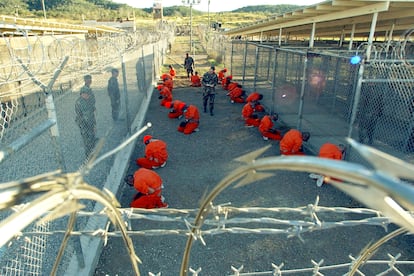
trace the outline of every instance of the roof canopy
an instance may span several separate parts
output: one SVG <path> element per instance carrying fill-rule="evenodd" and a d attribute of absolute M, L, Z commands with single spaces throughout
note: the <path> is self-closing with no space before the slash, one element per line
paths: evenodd
<path fill-rule="evenodd" d="M 371 36 L 380 39 L 401 37 L 407 30 L 414 28 L 414 0 L 389 1 L 381 0 L 333 0 L 331 1 L 326 1 L 287 13 L 270 16 L 266 20 L 261 20 L 245 26 L 229 30 L 223 33 L 230 36 L 253 37 L 288 37 L 291 39 L 311 39 L 312 37 L 323 39 L 340 39 L 344 36 L 365 39 Z"/>

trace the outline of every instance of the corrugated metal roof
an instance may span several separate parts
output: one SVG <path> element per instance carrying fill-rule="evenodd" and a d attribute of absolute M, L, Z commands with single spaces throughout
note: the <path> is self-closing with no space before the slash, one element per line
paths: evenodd
<path fill-rule="evenodd" d="M 270 16 L 264 20 L 257 21 L 251 24 L 226 31 L 223 33 L 230 36 L 255 37 L 284 37 L 288 36 L 292 39 L 306 39 L 311 37 L 314 29 L 314 39 L 321 38 L 338 39 L 342 36 L 349 36 L 353 33 L 354 38 L 367 38 L 370 34 L 372 23 L 375 22 L 375 37 L 388 37 L 391 33 L 394 38 L 399 37 L 409 29 L 414 28 L 414 0 L 391 1 L 379 0 L 333 0 L 331 1 L 326 1 L 287 13 Z"/>

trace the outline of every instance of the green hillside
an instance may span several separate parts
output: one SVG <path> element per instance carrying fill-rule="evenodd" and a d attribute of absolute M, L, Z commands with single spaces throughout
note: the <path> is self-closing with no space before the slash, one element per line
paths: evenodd
<path fill-rule="evenodd" d="M 79 23 L 85 20 L 112 21 L 121 18 L 131 18 L 135 16 L 139 21 L 146 20 L 152 20 L 152 8 L 140 9 L 131 7 L 125 4 L 121 4 L 106 0 L 3 0 L 0 3 L 0 14 L 5 15 L 29 18 L 46 18 L 52 20 L 71 23 Z M 229 28 L 236 27 L 251 22 L 265 18 L 271 14 L 278 14 L 298 9 L 301 6 L 293 5 L 260 5 L 258 6 L 248 6 L 229 12 L 212 13 L 202 12 L 194 8 L 192 12 L 194 24 L 198 24 L 210 22 L 223 22 L 223 28 Z M 163 12 L 164 18 L 175 21 L 179 24 L 184 24 L 190 16 L 190 8 L 187 6 L 175 6 L 171 7 L 164 7 Z M 41 6 L 44 1 L 45 7 Z"/>

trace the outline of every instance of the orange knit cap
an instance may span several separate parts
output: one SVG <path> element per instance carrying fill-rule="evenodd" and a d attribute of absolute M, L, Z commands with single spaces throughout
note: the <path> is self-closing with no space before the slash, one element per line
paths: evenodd
<path fill-rule="evenodd" d="M 152 136 L 150 135 L 145 135 L 143 138 L 143 142 L 144 144 L 148 144 L 149 142 L 152 138 Z"/>

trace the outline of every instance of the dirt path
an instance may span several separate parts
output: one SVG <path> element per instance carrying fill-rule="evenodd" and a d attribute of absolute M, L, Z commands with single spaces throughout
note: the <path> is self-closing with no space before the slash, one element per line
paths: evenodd
<path fill-rule="evenodd" d="M 172 47 L 171 53 L 167 54 L 166 62 L 164 65 L 162 73 L 168 72 L 168 65 L 172 65 L 177 72 L 177 76 L 174 82 L 174 87 L 185 87 L 189 86 L 189 81 L 186 76 L 186 72 L 183 66 L 184 61 L 186 53 L 193 57 L 195 64 L 195 71 L 198 71 L 200 77 L 206 72 L 207 72 L 211 64 L 208 59 L 207 53 L 200 43 L 199 39 L 193 36 L 193 44 L 194 46 L 193 51 L 190 51 L 190 36 L 177 36 Z"/>

